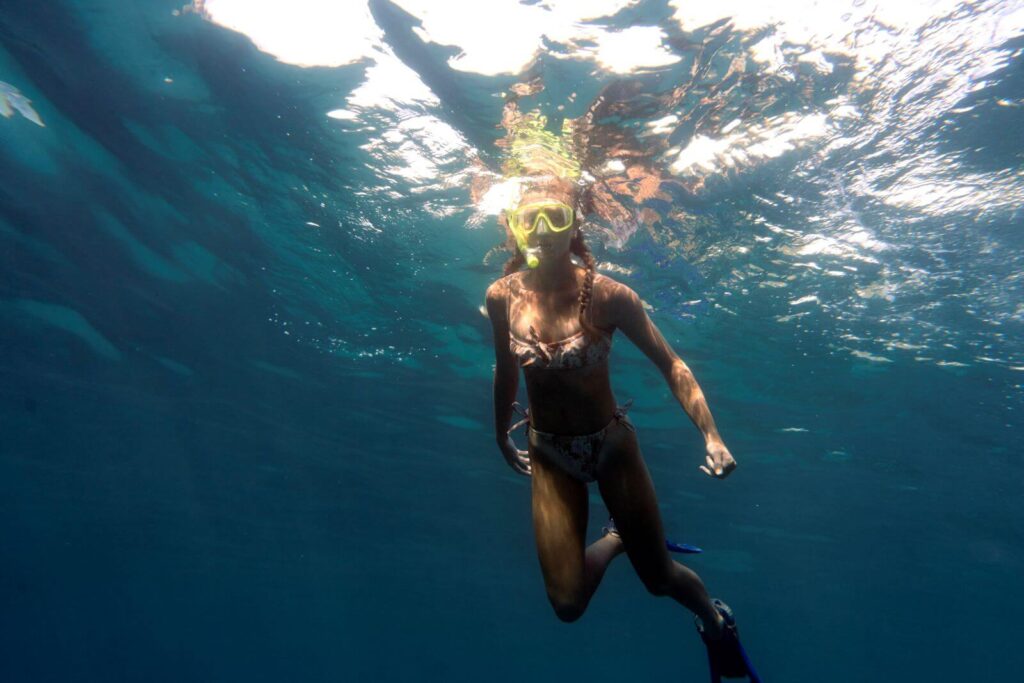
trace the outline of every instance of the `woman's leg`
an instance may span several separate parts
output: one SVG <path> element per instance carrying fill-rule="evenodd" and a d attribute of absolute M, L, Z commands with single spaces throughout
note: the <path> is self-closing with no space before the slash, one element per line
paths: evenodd
<path fill-rule="evenodd" d="M 620 424 L 609 430 L 602 452 L 598 483 L 600 492 L 615 522 L 627 554 L 637 573 L 649 591 L 655 595 L 668 595 L 700 617 L 712 638 L 717 638 L 721 623 L 720 617 L 714 608 L 703 583 L 696 573 L 671 559 L 665 546 L 665 537 L 653 485 L 634 432 Z"/>
<path fill-rule="evenodd" d="M 531 448 L 533 521 L 539 558 L 550 602 L 559 618 L 568 622 L 574 621 L 582 615 L 612 559 L 623 551 L 623 542 L 610 533 L 584 549 L 588 515 L 588 494 L 586 485 L 570 476 L 548 461 L 535 449 Z"/>

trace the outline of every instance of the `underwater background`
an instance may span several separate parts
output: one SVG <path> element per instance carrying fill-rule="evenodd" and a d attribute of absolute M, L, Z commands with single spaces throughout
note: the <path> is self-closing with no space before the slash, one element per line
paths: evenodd
<path fill-rule="evenodd" d="M 506 260 L 487 187 L 500 181 L 502 108 L 514 92 L 547 117 L 551 131 L 604 100 L 603 133 L 648 151 L 639 172 L 606 144 L 592 174 L 622 198 L 617 220 L 594 220 L 590 239 L 602 271 L 636 288 L 667 339 L 695 372 L 739 469 L 724 483 L 701 475 L 702 442 L 655 369 L 620 335 L 612 359 L 613 386 L 632 411 L 670 537 L 705 548 L 688 562 L 736 612 L 747 649 L 767 681 L 1018 681 L 1024 560 L 1022 393 L 1024 359 L 1024 2 L 816 3 L 663 0 L 580 2 L 217 2 L 51 0 L 0 4 L 0 419 L 0 679 L 7 681 L 408 681 L 707 680 L 705 651 L 682 607 L 648 595 L 625 559 L 614 563 L 581 622 L 562 625 L 548 606 L 533 546 L 528 482 L 506 467 L 493 441 L 491 327 L 481 312 L 484 291 Z M 593 490 L 590 537 L 595 539 L 607 513 Z"/>

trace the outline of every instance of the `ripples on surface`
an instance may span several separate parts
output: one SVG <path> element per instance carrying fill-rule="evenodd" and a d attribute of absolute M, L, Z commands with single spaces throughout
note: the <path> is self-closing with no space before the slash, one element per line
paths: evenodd
<path fill-rule="evenodd" d="M 1021 97 L 1004 85 L 1020 60 L 1024 9 L 1009 2 L 851 3 L 801 7 L 785 2 L 670 3 L 671 13 L 654 3 L 429 3 L 410 0 L 346 5 L 345 39 L 329 31 L 325 42 L 348 51 L 316 62 L 317 34 L 306 34 L 296 53 L 256 11 L 230 0 L 208 0 L 203 8 L 208 18 L 251 34 L 258 45 L 295 64 L 352 62 L 367 67 L 362 83 L 330 112 L 340 136 L 361 136 L 360 161 L 377 182 L 359 192 L 359 218 L 346 224 L 372 240 L 384 229 L 373 216 L 391 213 L 385 204 L 414 196 L 409 218 L 454 219 L 502 238 L 492 219 L 504 200 L 473 204 L 468 198 L 469 185 L 501 167 L 495 143 L 502 100 L 524 84 L 540 82 L 541 91 L 522 99 L 548 115 L 551 129 L 596 110 L 586 169 L 600 180 L 616 179 L 627 214 L 614 225 L 591 222 L 607 248 L 600 252 L 605 268 L 635 280 L 654 306 L 683 320 L 715 310 L 742 315 L 772 311 L 770 336 L 821 334 L 832 350 L 879 362 L 902 357 L 941 364 L 993 363 L 1021 367 L 1020 326 L 1023 321 L 1020 237 L 1011 227 L 1024 197 L 1019 139 L 1004 139 L 996 150 L 981 135 L 986 118 L 1020 126 Z M 342 11 L 309 3 L 289 5 L 289 16 Z M 411 250 L 416 242 L 395 236 Z M 634 144 L 615 147 L 623 136 Z"/>

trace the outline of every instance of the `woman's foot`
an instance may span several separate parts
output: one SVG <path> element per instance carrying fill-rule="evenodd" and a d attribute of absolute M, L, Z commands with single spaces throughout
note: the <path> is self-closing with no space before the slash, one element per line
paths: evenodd
<path fill-rule="evenodd" d="M 603 537 L 597 542 L 604 544 L 613 544 L 615 549 L 616 556 L 624 551 L 624 545 L 612 519 L 609 519 L 607 526 L 602 527 Z"/>
<path fill-rule="evenodd" d="M 709 618 L 694 614 L 695 624 L 699 633 L 703 639 L 714 641 L 718 641 L 724 634 L 726 626 L 726 620 L 718 610 L 716 603 L 721 601 L 714 600 L 711 602 L 713 611 Z"/>
<path fill-rule="evenodd" d="M 698 631 L 707 649 L 712 681 L 718 681 L 722 678 L 748 678 L 753 683 L 760 683 L 760 680 L 739 640 L 738 632 L 732 611 L 722 600 L 714 599 L 712 605 L 717 613 L 720 626 L 717 634 L 702 621 L 699 617 L 695 619 Z"/>

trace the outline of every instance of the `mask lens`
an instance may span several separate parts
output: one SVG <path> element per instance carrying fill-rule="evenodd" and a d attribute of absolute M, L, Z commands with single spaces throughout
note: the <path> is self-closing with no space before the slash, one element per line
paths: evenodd
<path fill-rule="evenodd" d="M 568 229 L 573 224 L 574 216 L 573 208 L 560 204 L 541 204 L 539 205 L 527 206 L 516 209 L 511 214 L 512 227 L 524 234 L 531 234 L 536 228 L 542 215 L 552 231 L 558 232 Z"/>
<path fill-rule="evenodd" d="M 573 221 L 573 213 L 571 208 L 563 205 L 544 206 L 542 210 L 552 230 L 557 231 L 562 231 L 570 227 Z"/>
<path fill-rule="evenodd" d="M 528 207 L 520 211 L 521 221 L 521 225 L 524 232 L 531 233 L 536 229 L 538 216 L 539 216 L 542 210 L 538 207 Z"/>

